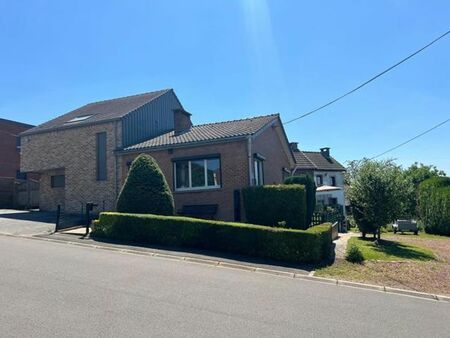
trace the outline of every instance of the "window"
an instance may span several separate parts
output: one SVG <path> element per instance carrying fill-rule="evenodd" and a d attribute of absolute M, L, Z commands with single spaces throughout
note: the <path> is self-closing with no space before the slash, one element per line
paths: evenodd
<path fill-rule="evenodd" d="M 65 175 L 54 175 L 56 176 L 51 176 L 51 187 L 54 188 L 64 187 L 65 185 Z"/>
<path fill-rule="evenodd" d="M 264 165 L 263 167 L 264 158 L 255 154 L 254 159 L 254 184 L 257 185 L 264 185 Z"/>
<path fill-rule="evenodd" d="M 336 186 L 336 177 L 334 176 L 332 176 L 330 177 L 331 181 L 331 186 Z"/>
<path fill-rule="evenodd" d="M 323 176 L 321 175 L 316 175 L 316 185 L 318 186 L 322 186 L 323 184 Z"/>
<path fill-rule="evenodd" d="M 96 133 L 96 164 L 97 176 L 97 180 L 105 180 L 107 179 L 106 152 L 106 132 Z"/>
<path fill-rule="evenodd" d="M 66 123 L 74 123 L 83 121 L 91 117 L 93 115 L 83 115 L 85 116 L 80 116 L 73 118 L 72 119 L 65 122 Z"/>
<path fill-rule="evenodd" d="M 210 158 L 199 158 L 174 161 L 174 170 L 175 190 L 193 190 L 200 189 L 217 188 L 221 186 L 220 158 L 216 157 Z"/>

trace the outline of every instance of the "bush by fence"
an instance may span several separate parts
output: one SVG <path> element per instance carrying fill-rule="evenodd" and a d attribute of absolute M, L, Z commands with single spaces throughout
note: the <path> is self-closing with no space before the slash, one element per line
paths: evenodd
<path fill-rule="evenodd" d="M 94 222 L 92 236 L 118 240 L 161 245 L 205 249 L 256 256 L 270 259 L 294 262 L 318 262 L 329 257 L 331 246 L 331 226 L 327 224 L 315 226 L 305 230 L 278 228 L 256 225 L 197 219 L 185 217 L 144 214 L 124 214 L 112 212 L 101 213 L 98 221 Z"/>
<path fill-rule="evenodd" d="M 418 207 L 421 220 L 424 225 L 426 232 L 436 234 L 450 236 L 450 178 L 446 177 L 435 177 L 424 181 L 419 185 L 418 198 L 419 205 Z"/>
<path fill-rule="evenodd" d="M 305 188 L 303 185 L 294 184 L 290 185 L 271 185 L 252 187 L 242 189 L 244 206 L 247 223 L 266 225 L 269 226 L 279 226 L 286 223 L 286 227 L 298 229 L 306 229 L 308 226 L 306 222 L 306 197 Z"/>
<path fill-rule="evenodd" d="M 299 175 L 297 176 L 292 176 L 285 179 L 284 184 L 299 184 L 305 186 L 306 194 L 306 226 L 310 226 L 312 223 L 313 214 L 316 206 L 316 187 L 314 179 L 311 175 Z"/>

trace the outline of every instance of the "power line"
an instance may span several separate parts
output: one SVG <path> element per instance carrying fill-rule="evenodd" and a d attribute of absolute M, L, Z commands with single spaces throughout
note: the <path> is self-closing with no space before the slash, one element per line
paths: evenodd
<path fill-rule="evenodd" d="M 403 146 L 420 137 L 424 135 L 441 126 L 450 121 L 450 118 L 446 120 L 421 133 L 396 146 L 389 149 L 369 159 L 372 160 L 386 154 L 387 153 L 397 149 Z"/>
<path fill-rule="evenodd" d="M 288 124 L 303 118 L 312 114 L 334 103 L 355 92 L 393 69 L 410 59 L 432 45 L 449 34 L 450 34 L 450 30 L 449 30 L 429 43 L 392 66 L 379 73 L 365 82 L 351 90 L 340 96 L 332 100 L 327 103 L 297 117 L 288 121 L 284 123 L 284 125 Z"/>

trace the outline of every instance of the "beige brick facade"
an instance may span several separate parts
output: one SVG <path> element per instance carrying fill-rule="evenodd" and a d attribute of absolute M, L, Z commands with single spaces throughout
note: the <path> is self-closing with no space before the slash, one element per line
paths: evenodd
<path fill-rule="evenodd" d="M 80 212 L 83 205 L 87 202 L 93 202 L 99 204 L 99 210 L 113 210 L 115 203 L 117 190 L 116 183 L 120 181 L 120 170 L 115 170 L 120 164 L 116 163 L 116 158 L 114 150 L 121 146 L 120 122 L 107 122 L 109 123 L 96 124 L 78 128 L 73 128 L 29 135 L 22 137 L 21 160 L 21 171 L 41 173 L 40 196 L 40 206 L 42 210 L 55 210 L 58 203 L 62 204 L 67 212 Z M 96 135 L 100 132 L 107 132 L 107 179 L 103 181 L 97 181 L 96 172 Z M 50 188 L 51 176 L 62 172 L 65 176 L 65 188 Z"/>

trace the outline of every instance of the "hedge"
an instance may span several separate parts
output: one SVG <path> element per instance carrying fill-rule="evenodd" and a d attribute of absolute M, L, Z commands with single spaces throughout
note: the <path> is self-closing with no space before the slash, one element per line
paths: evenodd
<path fill-rule="evenodd" d="M 436 177 L 425 180 L 421 183 L 418 190 L 419 214 L 424 226 L 426 232 L 436 234 L 450 236 L 450 178 L 446 177 Z"/>
<path fill-rule="evenodd" d="M 269 227 L 257 225 L 207 220 L 175 216 L 167 216 L 147 214 L 124 214 L 113 212 L 103 212 L 93 226 L 92 236 L 117 240 L 178 247 L 185 247 L 220 251 L 248 255 L 277 260 L 293 262 L 318 262 L 329 257 L 332 242 L 331 237 L 331 226 L 327 224 L 315 226 L 307 230 L 301 230 Z"/>
<path fill-rule="evenodd" d="M 285 179 L 284 184 L 297 184 L 304 185 L 306 190 L 306 226 L 310 226 L 312 222 L 312 218 L 316 207 L 316 185 L 312 175 L 303 174 L 289 177 Z"/>
<path fill-rule="evenodd" d="M 253 187 L 249 187 L 242 189 L 243 200 L 246 219 L 248 223 L 265 225 L 270 226 L 285 226 L 289 228 L 302 229 L 307 229 L 308 225 L 306 222 L 306 194 L 304 185 L 293 184 L 291 185 L 270 185 Z"/>

